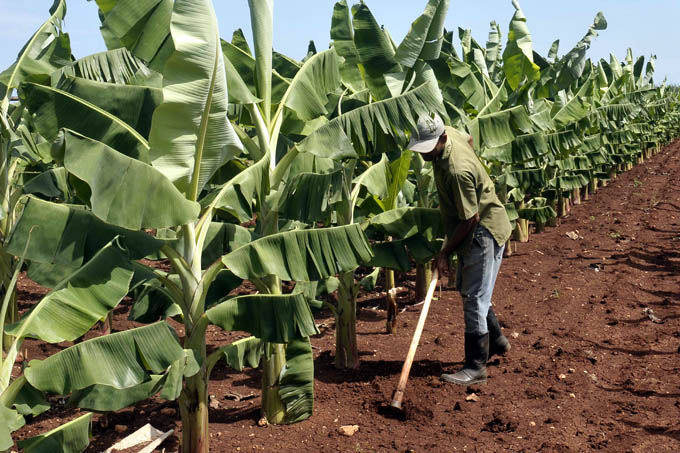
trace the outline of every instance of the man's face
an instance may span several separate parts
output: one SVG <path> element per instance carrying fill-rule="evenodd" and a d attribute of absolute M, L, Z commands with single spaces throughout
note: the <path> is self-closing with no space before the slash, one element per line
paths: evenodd
<path fill-rule="evenodd" d="M 439 140 L 433 149 L 433 150 L 428 153 L 423 153 L 422 156 L 424 160 L 430 162 L 441 156 L 444 150 L 446 144 L 447 138 L 446 134 L 442 134 Z"/>

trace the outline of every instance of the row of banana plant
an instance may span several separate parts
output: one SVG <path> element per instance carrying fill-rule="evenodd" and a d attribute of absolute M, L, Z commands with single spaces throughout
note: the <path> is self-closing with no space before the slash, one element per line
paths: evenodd
<path fill-rule="evenodd" d="M 527 22 L 517 2 L 504 49 L 501 28 L 493 22 L 486 47 L 479 46 L 469 30 L 459 30 L 461 54 L 453 46 L 453 33 L 443 29 L 449 0 L 430 0 L 398 46 L 363 2 L 350 7 L 342 0 L 332 10 L 329 50 L 317 52 L 313 43 L 301 62 L 273 50 L 273 0 L 249 0 L 253 44 L 237 29 L 230 42 L 222 39 L 210 0 L 97 0 L 106 51 L 79 59 L 72 58 L 68 35 L 61 29 L 66 12 L 65 0 L 55 0 L 50 16 L 21 51 L 15 64 L 0 75 L 3 206 L 0 212 L 0 267 L 3 295 L 0 323 L 3 354 L 0 368 L 0 450 L 12 447 L 11 433 L 50 407 L 46 395 L 68 396 L 68 405 L 91 411 L 115 411 L 153 396 L 178 401 L 182 423 L 182 451 L 208 452 L 208 385 L 211 372 L 221 361 L 233 369 L 262 366 L 262 414 L 271 423 L 291 423 L 311 416 L 313 408 L 313 358 L 309 337 L 318 333 L 311 311 L 327 306 L 336 318 L 336 367 L 357 368 L 356 299 L 361 287 L 372 290 L 382 272 L 389 303 L 388 330 L 396 328 L 395 273 L 408 271 L 415 259 L 421 292 L 442 237 L 431 165 L 404 148 L 420 114 L 437 112 L 450 123 L 471 132 L 479 156 L 492 176 L 523 241 L 530 221 L 541 227 L 585 194 L 677 136 L 678 91 L 653 84 L 653 65 L 627 55 L 625 62 L 591 62 L 585 52 L 606 22 L 600 13 L 583 39 L 561 59 L 557 42 L 546 59 L 533 51 Z M 26 451 L 81 451 L 88 443 L 90 412 L 53 431 L 20 443 Z M 140 327 L 80 341 L 98 322 L 106 320 L 127 295 L 132 297 L 130 316 Z M 51 291 L 19 318 L 15 288 L 19 272 L 26 267 L 29 277 Z M 45 359 L 28 361 L 22 345 L 27 338 L 73 345 Z M 206 345 L 206 332 L 209 326 L 252 334 L 228 345 Z M 234 291 L 246 280 L 256 288 L 256 294 L 235 297 Z M 354 276 L 361 265 L 370 271 L 361 281 Z M 167 260 L 170 270 L 152 264 L 157 259 Z"/>

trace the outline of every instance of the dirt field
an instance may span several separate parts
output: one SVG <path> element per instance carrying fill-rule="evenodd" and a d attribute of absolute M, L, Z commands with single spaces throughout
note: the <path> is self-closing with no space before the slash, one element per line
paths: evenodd
<path fill-rule="evenodd" d="M 385 335 L 385 313 L 378 298 L 361 302 L 357 329 L 362 363 L 359 371 L 337 371 L 333 366 L 334 340 L 333 319 L 321 316 L 322 334 L 312 340 L 316 356 L 316 413 L 310 420 L 290 426 L 258 426 L 260 372 L 235 373 L 217 366 L 210 389 L 220 406 L 210 412 L 211 450 L 217 452 L 250 451 L 336 452 L 517 451 L 584 451 L 594 449 L 621 452 L 680 451 L 680 184 L 680 142 L 676 142 L 651 160 L 622 175 L 573 210 L 559 225 L 518 245 L 516 253 L 503 261 L 494 299 L 497 314 L 513 348 L 507 356 L 491 362 L 488 384 L 467 389 L 440 382 L 439 374 L 456 370 L 463 360 L 462 304 L 458 293 L 444 290 L 442 300 L 434 300 L 406 391 L 407 421 L 399 421 L 378 415 L 377 407 L 391 398 L 421 306 L 409 306 L 399 317 L 399 333 Z M 159 429 L 182 429 L 173 404 L 152 402 L 105 417 L 95 416 L 91 451 L 101 451 L 150 420 Z M 58 406 L 34 420 L 18 433 L 20 437 L 32 436 L 78 414 Z M 229 342 L 233 334 L 211 331 L 210 344 Z M 38 289 L 23 280 L 21 297 L 29 302 Z M 115 329 L 126 328 L 126 306 L 117 310 Z M 350 438 L 337 432 L 341 425 L 359 425 L 359 430 Z M 35 355 L 53 352 L 52 346 L 32 344 Z M 175 451 L 179 446 L 175 436 L 163 444 L 167 451 Z"/>

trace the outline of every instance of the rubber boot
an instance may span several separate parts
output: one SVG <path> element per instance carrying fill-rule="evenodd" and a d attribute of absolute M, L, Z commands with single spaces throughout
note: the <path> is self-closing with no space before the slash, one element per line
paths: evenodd
<path fill-rule="evenodd" d="M 489 334 L 471 334 L 465 333 L 465 363 L 463 369 L 454 374 L 442 374 L 441 379 L 447 382 L 465 386 L 484 383 L 486 382 L 487 376 L 486 364 L 488 360 L 489 352 Z"/>
<path fill-rule="evenodd" d="M 486 319 L 490 338 L 489 341 L 489 360 L 494 355 L 503 355 L 508 352 L 511 348 L 510 342 L 508 340 L 503 334 L 499 323 L 492 308 L 490 308 Z"/>

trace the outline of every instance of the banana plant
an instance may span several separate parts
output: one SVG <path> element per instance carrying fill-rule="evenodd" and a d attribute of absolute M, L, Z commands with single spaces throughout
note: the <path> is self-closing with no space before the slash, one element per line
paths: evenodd
<path fill-rule="evenodd" d="M 61 30 L 66 11 L 66 3 L 62 0 L 55 0 L 49 10 L 50 16 L 36 31 L 20 51 L 14 64 L 0 74 L 0 192 L 2 199 L 0 206 L 0 281 L 1 287 L 0 296 L 9 295 L 10 299 L 3 322 L 11 323 L 17 321 L 18 311 L 14 286 L 10 284 L 18 260 L 5 252 L 7 239 L 16 219 L 16 201 L 22 193 L 21 181 L 27 177 L 26 167 L 40 158 L 36 138 L 27 126 L 22 103 L 11 104 L 10 100 L 22 82 L 31 81 L 47 82 L 51 73 L 69 63 L 71 59 L 69 36 Z M 4 337 L 6 345 L 12 338 Z"/>
<path fill-rule="evenodd" d="M 61 222 L 57 221 L 60 205 L 30 199 L 12 236 L 18 250 L 28 242 L 27 232 L 36 224 L 48 224 L 53 228 L 36 229 L 24 256 L 33 262 L 74 267 L 85 261 L 85 252 L 90 253 L 97 243 L 84 242 L 80 262 L 58 250 L 51 254 L 32 244 L 57 244 L 67 246 L 69 238 L 80 233 L 87 239 L 87 222 L 127 231 L 178 228 L 179 244 L 164 243 L 158 250 L 171 262 L 176 279 L 136 263 L 137 273 L 145 285 L 158 280 L 160 289 L 178 310 L 185 332 L 181 345 L 164 322 L 112 335 L 111 342 L 124 342 L 118 350 L 125 351 L 139 342 L 138 336 L 166 345 L 158 348 L 160 362 L 142 354 L 126 353 L 126 361 L 106 354 L 112 367 L 105 376 L 87 369 L 86 359 L 67 369 L 60 369 L 56 359 L 48 359 L 27 369 L 27 380 L 39 390 L 62 394 L 87 391 L 88 395 L 106 394 L 101 388 L 118 393 L 126 406 L 159 391 L 150 381 L 171 378 L 161 395 L 167 399 L 178 399 L 183 423 L 182 451 L 208 451 L 207 421 L 208 417 L 207 384 L 211 368 L 224 351 L 206 355 L 205 332 L 209 324 L 248 331 L 269 345 L 289 345 L 284 348 L 265 346 L 262 353 L 272 363 L 287 365 L 264 390 L 275 393 L 280 405 L 266 414 L 274 422 L 295 422 L 311 415 L 313 398 L 313 373 L 311 349 L 307 337 L 317 332 L 306 301 L 300 293 L 280 295 L 280 279 L 307 281 L 327 278 L 370 259 L 371 250 L 359 226 L 276 233 L 276 228 L 260 239 L 247 243 L 210 263 L 202 263 L 205 242 L 214 228 L 217 210 L 238 215 L 261 208 L 268 194 L 273 147 L 264 146 L 260 160 L 221 185 L 212 184 L 219 170 L 241 153 L 243 146 L 227 117 L 228 98 L 225 61 L 217 31 L 217 23 L 210 2 L 176 1 L 173 5 L 170 27 L 173 51 L 163 68 L 163 101 L 154 111 L 148 139 L 106 110 L 61 89 L 27 84 L 23 87 L 32 110 L 38 112 L 57 98 L 68 101 L 57 105 L 80 109 L 100 120 L 101 127 L 71 131 L 68 111 L 42 117 L 45 130 L 56 130 L 54 154 L 78 185 L 87 208 L 64 207 Z M 251 281 L 268 293 L 232 299 L 221 299 L 210 308 L 205 303 L 212 284 L 226 272 Z M 32 368 L 63 372 L 65 378 L 59 383 L 31 380 Z M 82 398 L 83 403 L 102 408 L 102 401 Z M 90 221 L 77 224 L 70 220 L 86 215 Z M 29 207 L 42 203 L 39 216 Z M 105 355 L 110 345 L 96 351 Z M 199 22 L 205 25 L 199 29 L 191 25 Z"/>

